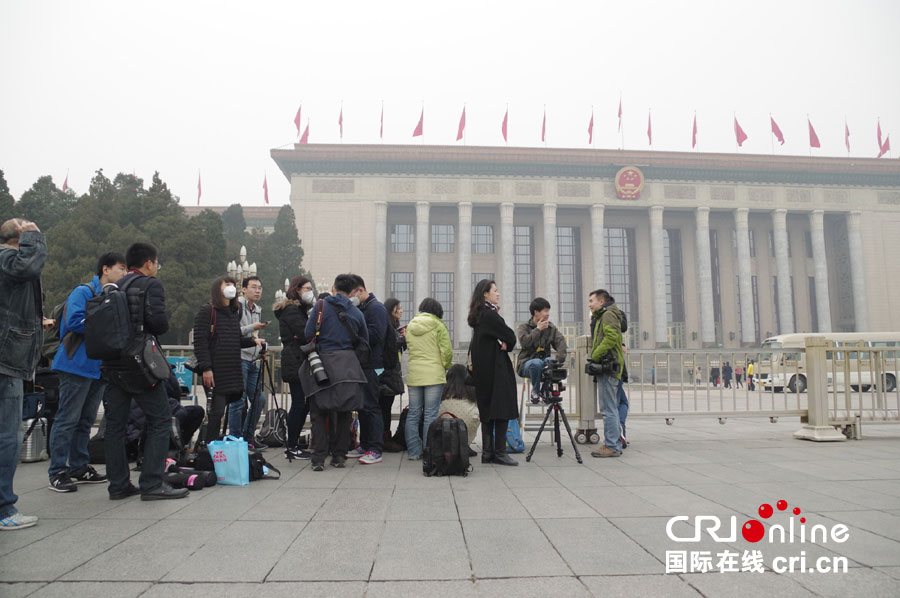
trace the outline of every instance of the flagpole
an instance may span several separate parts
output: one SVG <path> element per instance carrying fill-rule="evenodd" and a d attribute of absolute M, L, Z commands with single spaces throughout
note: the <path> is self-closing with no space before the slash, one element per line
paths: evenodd
<path fill-rule="evenodd" d="M 848 128 L 846 116 L 846 113 L 845 116 L 845 129 L 844 133 L 845 137 L 845 145 L 847 149 L 847 153 L 848 159 L 850 156 L 849 141 Z"/>
<path fill-rule="evenodd" d="M 807 112 L 808 128 L 808 137 L 810 137 L 810 133 L 811 123 L 809 118 L 809 114 Z M 811 141 L 810 139 L 809 148 L 809 155 L 811 158 L 812 154 L 812 148 Z"/>
<path fill-rule="evenodd" d="M 467 137 L 465 124 L 467 124 L 468 123 L 464 123 L 463 132 L 463 138 L 464 146 L 467 146 Z M 464 106 L 463 113 L 465 114 L 466 107 L 466 103 L 464 101 Z"/>
<path fill-rule="evenodd" d="M 547 144 L 546 137 L 547 139 L 546 130 L 546 104 L 543 105 L 543 110 L 542 135 L 543 139 L 542 140 L 546 149 Z"/>
<path fill-rule="evenodd" d="M 771 113 L 769 113 L 770 115 L 770 135 L 771 149 L 773 156 L 774 154 L 774 133 L 775 132 L 771 131 L 773 118 Z"/>
<path fill-rule="evenodd" d="M 383 117 L 384 105 L 384 101 L 382 98 L 381 109 L 380 131 L 380 142 L 383 146 Z"/>
<path fill-rule="evenodd" d="M 343 100 L 341 100 L 340 115 L 340 143 L 343 144 Z"/>
<path fill-rule="evenodd" d="M 424 98 L 422 101 L 421 119 L 422 125 L 422 133 L 421 137 L 422 137 L 421 143 L 424 147 L 425 142 L 424 127 Z"/>
<path fill-rule="evenodd" d="M 736 115 L 736 111 L 733 111 L 733 130 L 735 141 L 735 153 L 739 153 L 739 147 L 737 143 L 737 132 Z"/>
<path fill-rule="evenodd" d="M 625 151 L 624 138 L 624 119 L 621 114 L 619 117 L 620 141 L 621 149 Z M 619 107 L 621 112 L 622 100 L 622 93 L 620 90 L 620 100 Z"/>
<path fill-rule="evenodd" d="M 508 127 L 508 110 L 509 104 L 507 101 L 506 105 L 506 109 L 505 116 L 507 130 L 506 131 L 506 135 L 504 141 L 507 148 L 509 144 L 508 141 L 508 136 L 509 132 Z"/>

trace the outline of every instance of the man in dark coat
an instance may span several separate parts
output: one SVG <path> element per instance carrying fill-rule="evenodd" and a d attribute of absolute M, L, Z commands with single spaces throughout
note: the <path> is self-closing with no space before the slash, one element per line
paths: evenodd
<path fill-rule="evenodd" d="M 384 306 L 372 293 L 368 292 L 362 277 L 354 275 L 355 287 L 351 295 L 351 302 L 355 298 L 365 319 L 370 347 L 370 356 L 368 362 L 361 364 L 367 380 L 363 409 L 359 412 L 360 422 L 360 431 L 359 464 L 374 464 L 382 461 L 384 423 L 382 417 L 380 401 L 380 385 L 378 378 L 384 370 L 384 344 L 389 325 L 387 312 Z"/>

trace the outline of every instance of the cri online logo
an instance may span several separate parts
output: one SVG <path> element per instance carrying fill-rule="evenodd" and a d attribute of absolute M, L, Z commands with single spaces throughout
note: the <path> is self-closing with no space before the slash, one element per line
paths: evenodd
<path fill-rule="evenodd" d="M 849 531 L 847 525 L 837 524 L 828 529 L 825 525 L 819 524 L 813 525 L 809 531 L 806 527 L 806 517 L 799 517 L 799 529 L 795 529 L 795 517 L 801 515 L 801 509 L 797 507 L 792 509 L 793 516 L 789 518 L 788 528 L 780 524 L 769 524 L 768 542 L 795 543 L 795 532 L 799 532 L 799 543 L 807 543 L 807 530 L 809 533 L 809 542 L 826 542 L 830 540 L 837 543 L 843 543 L 849 539 Z M 689 522 L 691 518 L 687 516 L 676 516 L 671 518 L 666 525 L 666 531 L 669 539 L 675 542 L 699 542 L 704 529 L 715 542 L 733 542 L 737 540 L 737 517 L 730 516 L 730 529 L 724 529 L 722 520 L 718 516 L 702 515 L 694 518 L 693 537 L 679 537 L 673 530 L 674 525 L 680 521 Z M 747 542 L 758 543 L 766 537 L 766 528 L 758 519 L 750 519 L 741 526 L 741 534 Z M 770 504 L 761 504 L 758 509 L 759 518 L 770 519 L 776 511 Z M 786 511 L 789 505 L 786 500 L 778 500 L 775 505 L 778 511 Z M 730 533 L 726 536 L 719 535 L 720 530 Z"/>

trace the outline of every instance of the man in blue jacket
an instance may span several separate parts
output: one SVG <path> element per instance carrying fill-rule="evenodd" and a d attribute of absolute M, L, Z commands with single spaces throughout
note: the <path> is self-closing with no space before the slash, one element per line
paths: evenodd
<path fill-rule="evenodd" d="M 49 489 L 58 492 L 73 492 L 77 490 L 77 483 L 106 483 L 107 477 L 97 472 L 89 463 L 88 440 L 107 384 L 101 379 L 100 361 L 87 358 L 83 339 L 85 324 L 85 308 L 88 300 L 101 292 L 104 285 L 118 282 L 126 273 L 125 257 L 121 253 L 112 252 L 102 255 L 98 260 L 97 273 L 89 283 L 77 286 L 68 296 L 59 327 L 60 343 L 51 368 L 59 374 L 59 406 L 51 432 L 50 445 Z"/>
<path fill-rule="evenodd" d="M 13 491 L 13 480 L 17 467 L 22 439 L 23 380 L 31 380 L 39 357 L 42 335 L 43 315 L 40 276 L 48 255 L 43 234 L 34 223 L 21 219 L 12 219 L 0 224 L 0 531 L 11 531 L 34 526 L 39 518 L 21 514 L 15 506 L 18 498 Z"/>
<path fill-rule="evenodd" d="M 350 296 L 351 302 L 357 301 L 366 323 L 370 348 L 369 362 L 360 364 L 368 381 L 363 408 L 360 413 L 360 447 L 355 451 L 348 452 L 348 457 L 358 457 L 360 464 L 374 464 L 382 461 L 384 422 L 382 416 L 380 402 L 380 385 L 378 378 L 384 370 L 383 352 L 388 323 L 387 311 L 383 304 L 371 293 L 367 291 L 364 280 L 359 275 L 354 275 L 354 288 Z"/>

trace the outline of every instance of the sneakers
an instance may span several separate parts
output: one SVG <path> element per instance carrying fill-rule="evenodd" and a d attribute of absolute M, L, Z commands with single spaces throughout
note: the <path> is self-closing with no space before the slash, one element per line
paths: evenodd
<path fill-rule="evenodd" d="M 316 472 L 320 472 L 324 471 L 324 464 L 322 463 L 316 463 L 312 465 L 312 471 Z"/>
<path fill-rule="evenodd" d="M 74 481 L 69 476 L 67 472 L 62 472 L 51 477 L 49 483 L 49 489 L 61 493 L 77 491 L 77 487 Z"/>
<path fill-rule="evenodd" d="M 33 516 L 28 516 L 18 512 L 10 516 L 0 519 L 0 531 L 10 531 L 32 527 L 37 523 L 39 517 Z"/>
<path fill-rule="evenodd" d="M 532 390 L 530 394 L 530 402 L 533 404 L 538 404 L 540 403 L 542 399 L 540 393 L 536 392 L 537 391 Z"/>
<path fill-rule="evenodd" d="M 628 444 L 626 439 L 624 427 L 620 424 L 620 441 L 623 449 L 627 448 Z"/>
<path fill-rule="evenodd" d="M 363 451 L 361 447 L 357 447 L 348 451 L 345 456 L 349 459 L 358 459 L 364 456 L 365 452 Z"/>
<path fill-rule="evenodd" d="M 620 457 L 622 452 L 615 451 L 611 449 L 604 445 L 600 449 L 591 452 L 592 457 L 598 458 L 615 457 Z"/>
<path fill-rule="evenodd" d="M 252 444 L 252 448 L 255 450 L 259 451 L 263 451 L 268 450 L 269 446 L 259 441 L 258 437 Z"/>
<path fill-rule="evenodd" d="M 359 463 L 364 464 L 374 464 L 382 462 L 382 455 L 371 451 L 367 451 L 359 459 Z"/>
<path fill-rule="evenodd" d="M 299 448 L 289 448 L 285 450 L 285 457 L 289 460 L 295 459 L 304 460 L 308 460 L 312 457 L 308 452 Z"/>
<path fill-rule="evenodd" d="M 107 476 L 98 472 L 90 465 L 83 466 L 83 468 L 70 472 L 69 476 L 73 479 L 76 484 L 81 483 L 87 483 L 92 484 L 103 483 L 107 481 Z"/>

